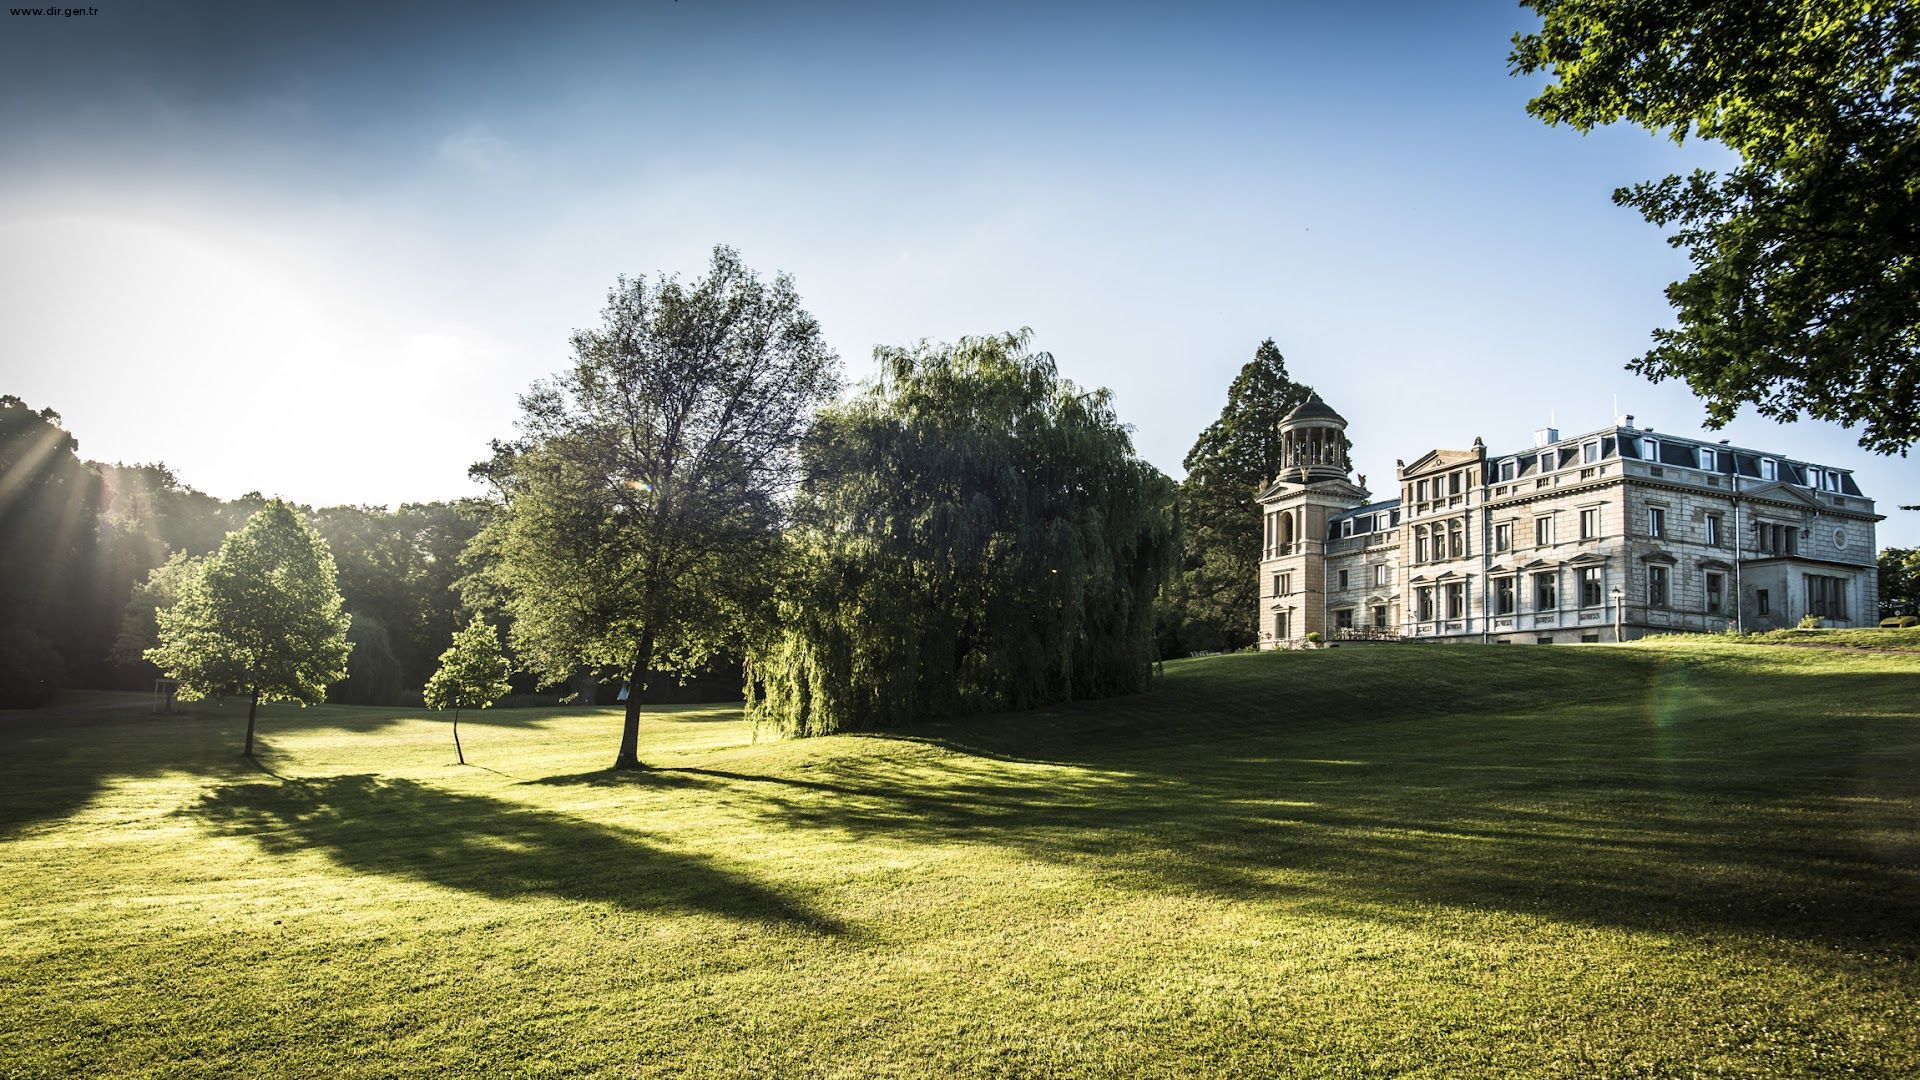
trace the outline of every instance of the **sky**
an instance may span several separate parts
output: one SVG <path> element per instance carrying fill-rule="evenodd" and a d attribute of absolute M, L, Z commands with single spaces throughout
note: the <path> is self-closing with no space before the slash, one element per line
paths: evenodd
<path fill-rule="evenodd" d="M 617 275 L 700 274 L 714 245 L 729 244 L 762 273 L 788 272 L 855 382 L 871 373 L 873 347 L 1026 328 L 1075 383 L 1109 387 L 1143 457 L 1172 475 L 1263 338 L 1349 420 L 1357 471 L 1390 495 L 1395 461 L 1482 437 L 1495 453 L 1529 446 L 1534 428 L 1591 431 L 1623 412 L 1658 430 L 1698 436 L 1705 411 L 1681 383 L 1651 384 L 1624 368 L 1672 318 L 1661 290 L 1688 268 L 1657 229 L 1609 200 L 1618 185 L 1728 162 L 1722 151 L 1616 127 L 1583 136 L 1525 115 L 1537 81 L 1508 74 L 1510 37 L 1537 20 L 1511 3 L 838 5 L 652 0 L 609 5 L 105 3 L 86 16 L 0 16 L 0 390 L 58 410 L 90 459 L 168 463 L 186 483 L 226 498 L 254 489 L 311 504 L 388 504 L 480 494 L 465 469 L 513 431 L 519 393 L 569 363 L 568 332 L 593 324 Z M 1711 437 L 1851 470 L 1882 511 L 1881 544 L 1920 545 L 1920 467 L 1860 450 L 1853 433 L 1818 421 L 1783 425 L 1746 415 Z"/>

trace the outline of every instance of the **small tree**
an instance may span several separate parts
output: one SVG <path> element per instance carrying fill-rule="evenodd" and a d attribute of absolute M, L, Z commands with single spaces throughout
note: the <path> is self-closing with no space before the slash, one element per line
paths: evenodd
<path fill-rule="evenodd" d="M 257 706 L 262 699 L 320 703 L 328 684 L 343 677 L 350 646 L 334 561 L 325 542 L 289 504 L 272 499 L 224 541 L 196 572 L 183 575 L 174 603 L 156 610 L 159 644 L 144 655 L 179 683 L 184 700 L 246 693 L 250 704 L 244 754 L 252 756 Z"/>
<path fill-rule="evenodd" d="M 454 709 L 453 734 L 459 764 L 466 764 L 457 729 L 460 711 L 467 708 L 482 709 L 489 707 L 509 690 L 509 664 L 501 648 L 496 630 L 476 613 L 466 627 L 455 634 L 451 646 L 441 654 L 439 667 L 426 683 L 424 689 L 425 704 L 434 709 Z"/>

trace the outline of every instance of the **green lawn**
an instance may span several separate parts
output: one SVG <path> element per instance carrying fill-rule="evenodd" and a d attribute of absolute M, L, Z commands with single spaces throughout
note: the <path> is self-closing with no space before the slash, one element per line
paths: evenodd
<path fill-rule="evenodd" d="M 53 711 L 0 716 L 0 1075 L 467 1075 L 766 1076 L 1747 1075 L 1920 1073 L 1920 656 L 1670 641 L 1623 647 L 1366 647 L 1175 662 L 1152 695 L 885 735 L 757 743 L 735 708 L 679 708 L 645 722 L 646 774 L 610 776 L 618 712 L 557 709 L 490 713 L 462 725 L 471 768 L 455 766 L 446 722 L 422 711 L 263 709 L 261 769 L 236 759 L 244 709 L 203 707 L 187 718 L 150 718 L 134 697 L 80 697 Z"/>

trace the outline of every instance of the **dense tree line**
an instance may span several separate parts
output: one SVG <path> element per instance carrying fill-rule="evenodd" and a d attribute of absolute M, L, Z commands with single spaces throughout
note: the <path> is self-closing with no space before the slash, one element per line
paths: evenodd
<path fill-rule="evenodd" d="M 34 704 L 60 685 L 134 689 L 150 687 L 157 670 L 142 654 L 157 643 L 156 610 L 177 600 L 188 571 L 270 502 L 256 493 L 225 501 L 193 489 L 163 465 L 108 464 L 84 460 L 57 413 L 0 397 L 0 704 Z M 451 587 L 461 572 L 459 559 L 486 509 L 478 504 L 421 503 L 390 510 L 378 507 L 299 508 L 333 553 L 355 643 L 346 678 L 328 687 L 331 700 L 412 704 L 461 620 L 460 598 Z"/>

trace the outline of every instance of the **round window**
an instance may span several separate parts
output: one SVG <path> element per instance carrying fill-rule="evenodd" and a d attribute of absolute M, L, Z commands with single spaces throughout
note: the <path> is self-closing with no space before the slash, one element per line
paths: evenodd
<path fill-rule="evenodd" d="M 1833 543 L 1836 549 L 1843 549 L 1846 545 L 1846 534 L 1844 529 L 1836 528 L 1833 533 Z"/>

